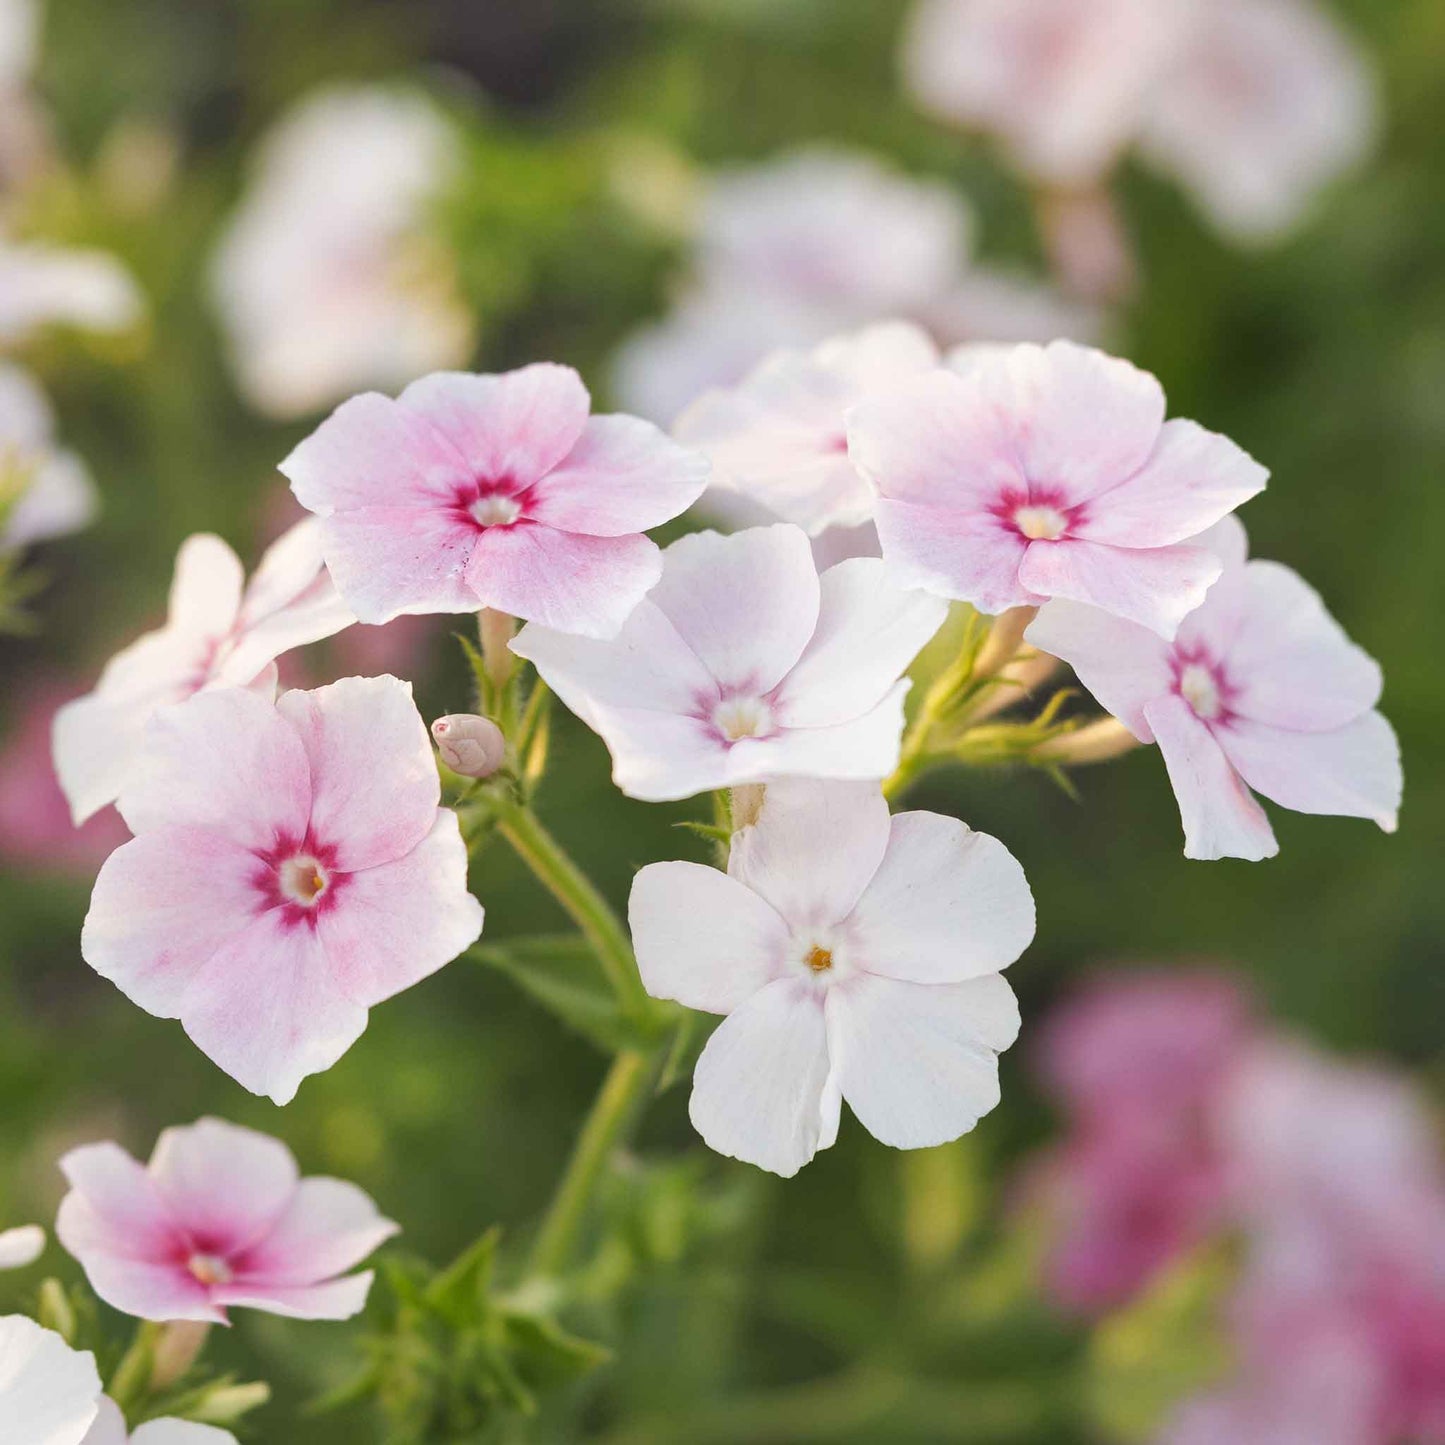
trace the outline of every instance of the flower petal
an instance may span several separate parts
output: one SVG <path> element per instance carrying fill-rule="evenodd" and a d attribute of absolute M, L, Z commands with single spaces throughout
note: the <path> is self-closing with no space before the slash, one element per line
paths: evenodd
<path fill-rule="evenodd" d="M 876 975 L 928 984 L 957 982 L 999 971 L 1015 961 L 1032 940 L 1035 927 L 1034 900 L 1021 866 L 1000 840 L 972 830 L 957 819 L 925 811 L 894 815 L 882 862 L 851 915 L 850 932 L 860 965 Z"/>
<path fill-rule="evenodd" d="M 646 989 L 654 998 L 675 1000 L 688 1007 L 714 1013 L 731 1013 L 778 976 L 787 953 L 788 929 L 776 911 L 755 890 L 716 869 L 686 862 L 665 862 L 645 866 L 634 879 L 629 902 L 629 922 L 638 965 Z"/>
<path fill-rule="evenodd" d="M 232 1263 L 239 1288 L 309 1285 L 330 1279 L 359 1263 L 400 1230 L 398 1225 L 380 1214 L 371 1198 L 353 1183 L 326 1177 L 313 1177 L 300 1181 L 282 1214 L 273 1220 L 268 1232 Z"/>
<path fill-rule="evenodd" d="M 584 718 L 606 742 L 613 759 L 612 778 L 617 787 L 629 797 L 649 802 L 672 801 L 755 778 L 736 778 L 738 749 L 753 746 L 745 741 L 729 750 L 710 726 L 697 718 L 641 709 L 618 709 L 596 704 Z"/>
<path fill-rule="evenodd" d="M 214 1296 L 221 1305 L 258 1308 L 284 1317 L 311 1320 L 342 1320 L 354 1317 L 364 1308 L 374 1276 L 371 1270 L 318 1284 L 294 1286 L 255 1284 L 240 1281 L 214 1288 Z"/>
<path fill-rule="evenodd" d="M 93 1354 L 72 1349 L 58 1334 L 21 1315 L 0 1316 L 0 1407 L 9 1437 L 19 1445 L 81 1445 L 97 1416 L 102 1385 Z"/>
<path fill-rule="evenodd" d="M 562 531 L 607 537 L 618 537 L 651 529 L 681 514 L 703 494 L 711 468 L 706 457 L 673 441 L 651 423 L 625 414 L 590 417 L 569 454 L 536 484 L 526 506 L 526 516 Z"/>
<path fill-rule="evenodd" d="M 863 974 L 828 993 L 827 1006 L 828 1040 L 835 1059 L 842 1095 L 860 1121 L 878 1140 L 895 1148 L 923 1148 L 948 1142 L 967 1132 L 1000 1101 L 997 1056 L 1015 1040 L 1019 1026 L 1018 1006 L 1009 985 L 995 973 L 962 982 L 928 985 Z"/>
<path fill-rule="evenodd" d="M 1022 585 L 1042 598 L 1058 597 L 1094 606 L 1150 629 L 1171 641 L 1185 617 L 1202 603 L 1209 588 L 1221 575 L 1222 565 L 1215 554 L 1201 547 L 1183 545 L 1146 549 L 1121 548 L 1083 540 L 1064 540 L 1033 543 L 1028 547 L 1018 572 Z"/>
<path fill-rule="evenodd" d="M 1147 703 L 1144 716 L 1161 749 L 1180 810 L 1186 838 L 1185 857 L 1197 859 L 1236 857 L 1256 861 L 1276 855 L 1278 846 L 1266 816 L 1235 771 L 1213 734 L 1180 696 L 1173 694 Z"/>
<path fill-rule="evenodd" d="M 44 1229 L 37 1225 L 24 1225 L 0 1231 L 0 1270 L 8 1270 L 26 1268 L 40 1258 L 47 1244 L 47 1236 Z"/>
<path fill-rule="evenodd" d="M 788 729 L 768 738 L 739 740 L 727 754 L 726 785 L 769 781 L 787 777 L 856 780 L 880 780 L 890 775 L 898 765 L 904 721 L 904 702 L 911 684 L 906 678 L 898 683 L 874 709 L 851 721 L 826 727 Z"/>
<path fill-rule="evenodd" d="M 733 1013 L 714 1031 L 697 1063 L 689 1111 L 694 1126 L 711 1149 L 789 1178 L 814 1156 L 824 1134 L 824 1094 L 830 1071 L 824 1016 L 820 998 L 802 983 L 782 978 L 763 988 Z"/>
<path fill-rule="evenodd" d="M 84 1262 L 97 1253 L 139 1261 L 164 1262 L 170 1257 L 180 1227 L 147 1171 L 115 1142 L 84 1145 L 62 1156 L 58 1167 L 72 1188 L 58 1209 L 56 1235 L 65 1250 Z"/>
<path fill-rule="evenodd" d="M 235 1436 L 228 1431 L 214 1426 L 170 1418 L 163 1418 L 142 1423 L 131 1435 L 129 1445 L 237 1445 Z M 87 1441 L 85 1445 L 98 1445 L 98 1442 Z"/>
<path fill-rule="evenodd" d="M 95 1420 L 84 1438 L 83 1445 L 129 1445 L 134 1445 L 124 1417 L 118 1407 L 108 1396 L 101 1395 L 98 1403 L 99 1407 Z M 209 1429 L 210 1427 L 195 1426 L 196 1430 Z"/>
<path fill-rule="evenodd" d="M 234 551 L 220 538 L 211 534 L 194 534 L 184 541 L 178 551 L 169 595 L 168 626 L 182 630 L 194 637 L 221 638 L 231 631 L 239 612 L 244 581 L 244 569 Z"/>
<path fill-rule="evenodd" d="M 989 513 L 969 513 L 884 499 L 877 502 L 875 519 L 887 573 L 898 587 L 922 589 L 942 597 L 966 601 L 992 616 L 1014 607 L 1041 602 L 1020 580 L 1020 567 L 1029 546 L 1025 539 Z"/>

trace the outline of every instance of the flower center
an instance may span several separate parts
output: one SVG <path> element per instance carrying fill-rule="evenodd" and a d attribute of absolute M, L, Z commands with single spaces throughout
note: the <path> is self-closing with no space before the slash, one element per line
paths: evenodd
<path fill-rule="evenodd" d="M 771 708 L 761 697 L 739 696 L 725 699 L 715 707 L 712 722 L 728 741 L 764 736 L 772 731 L 773 721 Z"/>
<path fill-rule="evenodd" d="M 833 968 L 833 955 L 830 949 L 820 946 L 814 946 L 807 954 L 804 961 L 814 973 L 822 973 Z"/>
<path fill-rule="evenodd" d="M 1220 717 L 1224 709 L 1218 679 L 1211 668 L 1197 663 L 1184 666 L 1179 678 L 1179 691 L 1198 717 L 1205 720 L 1214 720 Z"/>
<path fill-rule="evenodd" d="M 326 871 L 314 857 L 302 855 L 285 860 L 276 870 L 281 892 L 287 899 L 304 907 L 314 907 L 331 884 Z"/>
<path fill-rule="evenodd" d="M 233 1278 L 233 1272 L 226 1261 L 218 1256 L 202 1253 L 192 1254 L 187 1262 L 190 1273 L 202 1285 L 209 1286 L 229 1284 Z"/>
<path fill-rule="evenodd" d="M 470 505 L 470 514 L 481 527 L 507 526 L 513 523 L 520 517 L 522 509 L 521 504 L 516 498 L 505 493 L 496 492 L 481 496 Z"/>
<path fill-rule="evenodd" d="M 1065 514 L 1056 507 L 1044 505 L 1032 505 L 1016 507 L 1012 519 L 1019 532 L 1028 540 L 1056 540 L 1065 532 L 1068 520 Z"/>

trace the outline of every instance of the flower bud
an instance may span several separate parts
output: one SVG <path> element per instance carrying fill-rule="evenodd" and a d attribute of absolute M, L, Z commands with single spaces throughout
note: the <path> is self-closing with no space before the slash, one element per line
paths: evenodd
<path fill-rule="evenodd" d="M 499 727 L 487 717 L 469 714 L 443 716 L 432 724 L 432 733 L 443 761 L 454 773 L 471 778 L 485 778 L 496 772 L 504 763 L 506 756 L 506 741 Z"/>

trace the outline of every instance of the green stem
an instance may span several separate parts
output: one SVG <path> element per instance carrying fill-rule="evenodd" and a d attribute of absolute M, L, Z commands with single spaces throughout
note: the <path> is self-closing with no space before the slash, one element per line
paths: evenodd
<path fill-rule="evenodd" d="M 645 1093 L 654 1063 L 648 1055 L 635 1050 L 623 1050 L 614 1059 L 579 1136 L 565 1172 L 535 1240 L 531 1258 L 532 1272 L 545 1277 L 556 1275 L 565 1267 L 584 1219 L 595 1186 L 631 1116 Z"/>
<path fill-rule="evenodd" d="M 599 892 L 525 804 L 507 803 L 498 814 L 498 828 L 516 852 L 567 911 L 593 949 L 624 1009 L 637 1020 L 648 1020 L 652 1004 L 639 976 L 628 936 L 620 920 Z"/>

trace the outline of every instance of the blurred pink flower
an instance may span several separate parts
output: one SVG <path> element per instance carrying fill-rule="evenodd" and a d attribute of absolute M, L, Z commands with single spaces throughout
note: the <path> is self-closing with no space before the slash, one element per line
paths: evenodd
<path fill-rule="evenodd" d="M 90 874 L 129 834 L 112 808 L 90 818 L 77 829 L 51 765 L 51 735 L 54 716 L 60 707 L 76 696 L 76 689 L 57 680 L 44 679 L 16 689 L 18 706 L 0 752 L 0 854 L 17 867 L 58 868 Z"/>
<path fill-rule="evenodd" d="M 252 184 L 217 252 L 211 287 L 242 392 L 259 412 L 286 419 L 309 415 L 366 386 L 393 388 L 431 370 L 464 364 L 473 347 L 475 326 L 452 281 L 447 260 L 424 232 L 428 205 L 445 186 L 458 161 L 461 141 L 439 107 L 423 95 L 379 87 L 328 87 L 306 98 L 281 120 L 262 146 Z"/>
<path fill-rule="evenodd" d="M 341 594 L 363 622 L 381 623 L 404 613 L 474 612 L 485 606 L 562 630 L 598 638 L 614 635 L 657 578 L 661 568 L 659 549 L 641 533 L 682 513 L 702 492 L 709 468 L 704 457 L 679 447 L 650 424 L 626 415 L 589 417 L 590 398 L 578 374 L 567 367 L 542 362 L 502 375 L 436 374 L 411 384 L 397 401 L 372 393 L 347 401 L 281 464 L 300 502 L 319 515 L 326 561 Z"/>
<path fill-rule="evenodd" d="M 1379 666 L 1344 634 L 1313 590 L 1295 572 L 1274 562 L 1246 561 L 1245 529 L 1232 517 L 1201 538 L 1225 562 L 1225 572 L 1170 645 L 1144 628 L 1075 602 L 1053 602 L 1040 612 L 1025 636 L 1031 644 L 1067 662 L 1100 703 L 1145 743 L 1158 741 L 1181 809 L 1188 857 L 1263 859 L 1278 851 L 1272 828 L 1250 789 L 1293 811 L 1369 818 L 1388 832 L 1395 829 L 1402 785 L 1399 749 L 1392 728 L 1374 708 L 1383 686 Z"/>
<path fill-rule="evenodd" d="M 713 1033 L 697 1064 L 689 1114 L 703 1139 L 717 1151 L 788 1177 L 835 1141 L 843 1099 L 873 1136 L 897 1148 L 926 1148 L 961 1136 L 998 1103 L 997 1055 L 1015 1040 L 1019 1024 L 1016 1000 L 1001 974 L 1034 937 L 1034 904 L 1023 870 L 1001 842 L 942 815 L 916 811 L 892 817 L 877 784 L 794 782 L 769 784 L 758 820 L 735 835 L 727 872 L 680 861 L 648 865 L 635 878 L 628 913 L 640 970 L 649 993 L 728 1018 Z"/>
<path fill-rule="evenodd" d="M 195 1320 L 226 1324 L 228 1306 L 249 1307 L 300 1319 L 345 1319 L 361 1311 L 373 1274 L 344 1274 L 399 1230 L 357 1186 L 330 1178 L 301 1179 L 291 1151 L 274 1138 L 215 1119 L 203 1119 L 193 1125 L 168 1129 L 161 1134 L 146 1167 L 113 1142 L 90 1144 L 71 1151 L 59 1163 L 71 1189 L 61 1204 L 56 1227 L 60 1242 L 79 1260 L 93 1289 L 105 1302 L 128 1314 L 156 1321 Z"/>
<path fill-rule="evenodd" d="M 98 506 L 94 485 L 81 459 L 55 446 L 53 417 L 48 400 L 35 381 L 18 367 L 0 362 L 0 552 L 77 531 L 90 523 Z"/>
<path fill-rule="evenodd" d="M 875 512 L 885 565 L 898 583 L 969 602 L 991 615 L 1055 597 L 1090 603 L 1168 637 L 1201 601 L 1223 565 L 1208 549 L 1186 541 L 1264 488 L 1267 472 L 1230 441 L 1186 420 L 1165 421 L 1165 397 L 1157 380 L 1124 361 L 1066 341 L 1043 348 L 1027 344 L 985 356 L 963 375 L 943 369 L 910 379 L 857 405 L 848 424 L 849 456 L 880 493 Z"/>
<path fill-rule="evenodd" d="M 6 1439 L 18 1445 L 81 1445 L 97 1417 L 102 1384 L 92 1352 L 73 1350 L 60 1335 L 22 1315 L 0 1316 L 0 1418 L 7 1430 Z"/>
<path fill-rule="evenodd" d="M 843 562 L 818 577 L 806 533 L 786 523 L 723 536 L 709 531 L 684 537 L 665 551 L 661 580 L 613 640 L 595 641 L 529 625 L 512 642 L 512 651 L 530 660 L 563 702 L 608 743 L 616 785 L 630 796 L 657 802 L 781 776 L 881 779 L 897 765 L 903 720 L 904 670 L 945 619 L 946 604 L 919 592 L 905 592 L 888 584 L 879 561 L 863 558 Z"/>
<path fill-rule="evenodd" d="M 288 650 L 336 633 L 356 620 L 339 598 L 322 563 L 318 523 L 311 519 L 296 525 L 265 552 L 248 585 L 236 554 L 218 537 L 201 533 L 188 538 L 178 552 L 166 626 L 140 638 L 109 660 L 94 691 L 62 707 L 56 715 L 53 736 L 55 769 L 78 825 L 119 796 L 134 765 L 145 725 L 157 708 L 210 688 L 253 685 L 270 696 L 275 686 L 274 660 Z"/>
<path fill-rule="evenodd" d="M 235 1437 L 230 1432 L 214 1426 L 166 1417 L 147 1421 L 130 1432 L 118 1407 L 106 1396 L 102 1395 L 96 1420 L 82 1445 L 237 1445 Z"/>
<path fill-rule="evenodd" d="M 273 706 L 252 690 L 213 689 L 157 713 L 147 729 L 144 753 L 118 804 L 136 837 L 112 854 L 100 871 L 80 943 L 85 960 L 158 1018 L 180 1018 L 193 1042 L 242 1085 L 284 1104 L 307 1075 L 330 1068 L 364 1031 L 368 1009 L 430 975 L 474 942 L 482 930 L 482 909 L 466 887 L 467 857 L 455 814 L 438 807 L 440 788 L 427 731 L 412 702 L 410 685 L 384 677 L 347 679 L 313 692 L 287 692 Z"/>

